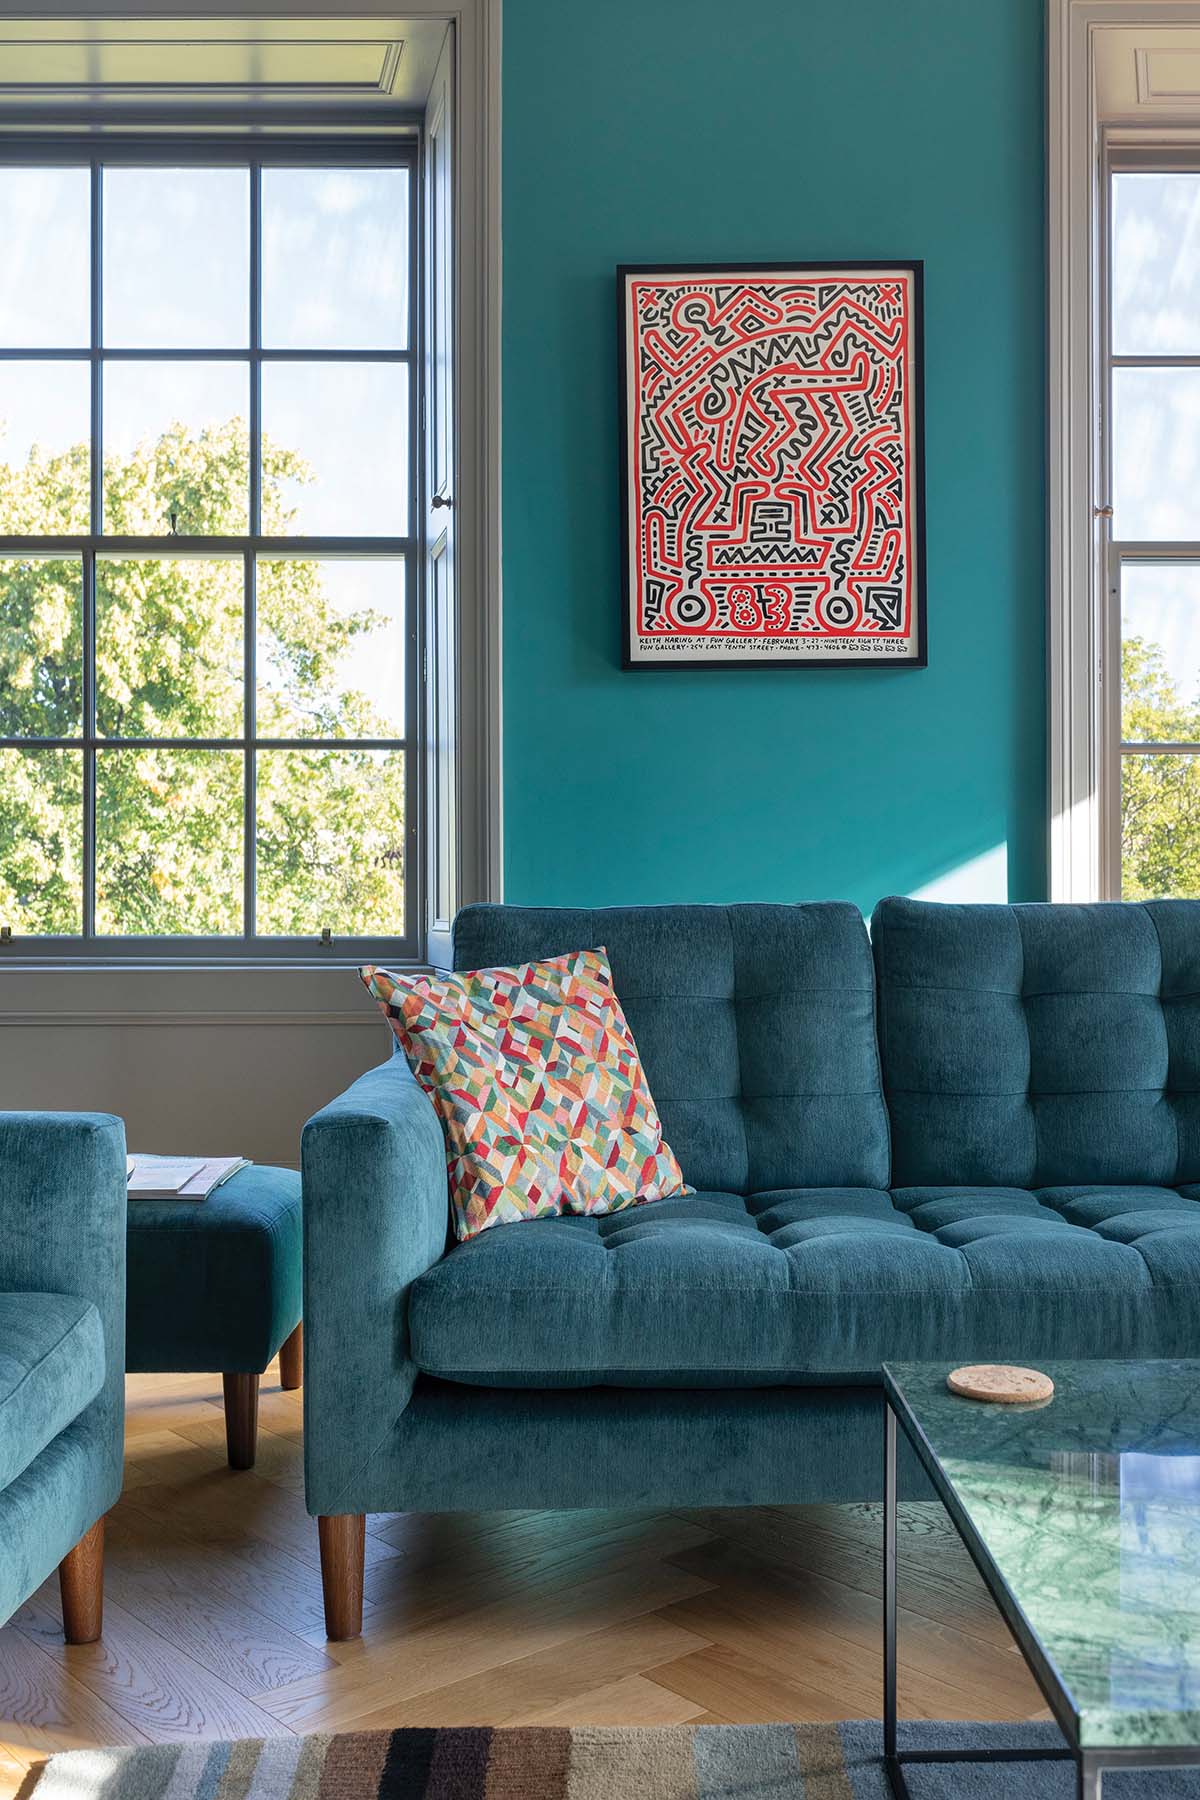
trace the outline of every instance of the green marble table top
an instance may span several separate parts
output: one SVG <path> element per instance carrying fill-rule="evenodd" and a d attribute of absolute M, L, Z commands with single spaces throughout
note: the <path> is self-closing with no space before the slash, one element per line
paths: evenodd
<path fill-rule="evenodd" d="M 1057 1686 L 1083 1747 L 1152 1747 L 1200 1745 L 1200 1362 L 1084 1362 L 1039 1364 L 1055 1380 L 1055 1396 L 1041 1405 L 997 1406 L 957 1397 L 945 1387 L 952 1364 L 892 1364 L 884 1369 L 885 1388 L 935 1480 L 968 1543 L 973 1537 L 995 1597 L 1033 1641 L 1033 1653 Z M 900 1545 L 900 1598 L 903 1605 L 903 1549 Z"/>

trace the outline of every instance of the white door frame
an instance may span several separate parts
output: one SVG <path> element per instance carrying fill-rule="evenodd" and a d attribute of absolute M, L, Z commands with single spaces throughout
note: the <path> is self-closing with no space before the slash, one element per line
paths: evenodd
<path fill-rule="evenodd" d="M 1105 829 L 1116 747 L 1111 738 L 1120 709 L 1104 685 L 1119 681 L 1119 668 L 1105 639 L 1109 494 L 1101 458 L 1099 353 L 1103 320 L 1101 233 L 1102 122 L 1097 115 L 1095 52 L 1097 34 L 1109 28 L 1200 25 L 1198 0 L 1047 0 L 1048 150 L 1048 779 L 1050 899 L 1065 902 L 1117 897 L 1119 877 Z"/>

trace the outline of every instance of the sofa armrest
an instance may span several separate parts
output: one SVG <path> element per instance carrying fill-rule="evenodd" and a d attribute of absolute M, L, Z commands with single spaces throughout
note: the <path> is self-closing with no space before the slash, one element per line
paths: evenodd
<path fill-rule="evenodd" d="M 311 1514 L 364 1511 L 355 1499 L 358 1479 L 409 1402 L 416 1374 L 408 1343 L 408 1291 L 413 1281 L 442 1257 L 447 1243 L 448 1205 L 444 1138 L 436 1112 L 401 1056 L 367 1073 L 307 1123 L 302 1136 L 304 1237 L 305 1437 L 306 1501 Z"/>
<path fill-rule="evenodd" d="M 0 1112 L 0 1291 L 62 1293 L 82 1296 L 96 1304 L 104 1327 L 106 1382 L 86 1414 L 95 1426 L 108 1479 L 106 1504 L 111 1504 L 120 1490 L 123 1449 L 127 1192 L 125 1129 L 121 1119 L 108 1114 Z"/>

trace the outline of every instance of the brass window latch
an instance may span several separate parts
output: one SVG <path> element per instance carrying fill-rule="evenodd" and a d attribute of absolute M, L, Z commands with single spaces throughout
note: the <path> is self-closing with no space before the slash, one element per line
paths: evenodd
<path fill-rule="evenodd" d="M 1093 511 L 1094 517 L 1099 518 L 1111 518 L 1113 515 L 1113 507 L 1111 504 L 1094 506 Z"/>

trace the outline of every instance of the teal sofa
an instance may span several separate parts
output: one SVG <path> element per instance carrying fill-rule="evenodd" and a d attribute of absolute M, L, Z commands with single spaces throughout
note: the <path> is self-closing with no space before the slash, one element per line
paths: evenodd
<path fill-rule="evenodd" d="M 102 1521 L 122 1486 L 124 1391 L 126 1158 L 123 1124 L 109 1115 L 0 1113 L 0 1624 L 56 1569 L 60 1569 L 65 1634 L 69 1642 L 90 1642 L 100 1634 L 102 1596 Z"/>
<path fill-rule="evenodd" d="M 311 1120 L 304 1131 L 307 1505 L 319 1518 L 330 1635 L 360 1628 L 362 1515 L 377 1510 L 701 1506 L 867 1499 L 881 1490 L 879 1365 L 886 1359 L 1020 1360 L 1195 1355 L 1200 1285 L 1200 903 L 1080 906 L 942 906 L 892 898 L 877 908 L 870 932 L 849 904 L 558 910 L 479 905 L 460 913 L 453 938 L 456 968 L 517 963 L 603 943 L 671 1145 L 696 1193 L 601 1217 L 568 1216 L 490 1230 L 462 1245 L 448 1238 L 443 1138 L 432 1107 L 397 1054 Z"/>

